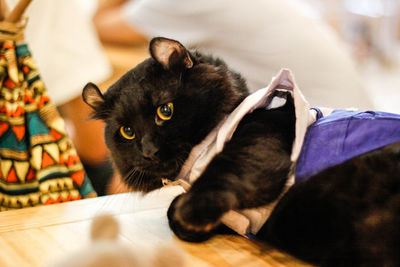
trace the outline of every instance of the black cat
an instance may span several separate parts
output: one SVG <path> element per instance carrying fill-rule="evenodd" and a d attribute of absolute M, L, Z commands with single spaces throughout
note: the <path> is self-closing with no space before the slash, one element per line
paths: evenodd
<path fill-rule="evenodd" d="M 106 121 L 105 138 L 116 166 L 129 185 L 136 190 L 147 192 L 163 186 L 161 178 L 175 179 L 193 147 L 200 143 L 249 93 L 241 76 L 228 68 L 222 60 L 193 51 L 188 51 L 179 42 L 164 38 L 154 38 L 150 44 L 151 57 L 127 73 L 102 95 L 97 87 L 90 83 L 83 89 L 83 100 L 94 109 L 93 117 Z M 322 171 L 306 181 L 294 185 L 282 198 L 268 220 L 258 233 L 257 237 L 314 264 L 329 266 L 383 265 L 400 266 L 400 144 L 396 143 L 378 150 L 373 151 Z M 244 117 L 222 152 L 216 155 L 188 192 L 177 197 L 172 203 L 168 211 L 169 226 L 179 238 L 189 241 L 203 241 L 218 232 L 222 215 L 229 210 L 253 208 L 265 205 L 277 199 L 283 190 L 293 166 L 290 159 L 295 132 L 295 116 L 293 100 L 289 96 L 286 104 L 278 108 L 256 110 Z"/>

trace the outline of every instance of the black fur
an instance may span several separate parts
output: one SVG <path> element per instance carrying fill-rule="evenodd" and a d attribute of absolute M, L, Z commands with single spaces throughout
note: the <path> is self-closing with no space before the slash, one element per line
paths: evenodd
<path fill-rule="evenodd" d="M 244 80 L 229 70 L 223 61 L 194 52 L 190 57 L 196 64 L 188 69 L 171 66 L 167 69 L 153 58 L 149 58 L 135 68 L 126 73 L 120 80 L 110 87 L 104 95 L 95 95 L 100 92 L 93 89 L 93 84 L 88 84 L 83 91 L 83 98 L 94 110 L 93 117 L 106 121 L 105 138 L 107 145 L 112 153 L 112 157 L 120 173 L 125 177 L 126 181 L 133 189 L 146 192 L 161 187 L 161 177 L 174 179 L 193 146 L 199 143 L 217 123 L 237 105 L 248 94 Z M 159 105 L 173 101 L 175 111 L 171 120 L 165 121 L 161 127 L 155 123 L 156 110 Z M 118 131 L 121 126 L 132 126 L 136 133 L 136 138 L 132 141 L 124 139 Z M 149 146 L 156 147 L 157 151 L 153 158 L 146 158 L 143 154 L 143 150 Z M 186 49 L 180 52 L 187 53 Z"/>
<path fill-rule="evenodd" d="M 281 200 L 266 224 L 258 234 L 260 238 L 268 240 L 277 246 L 299 257 L 314 263 L 326 266 L 399 266 L 400 260 L 400 142 L 379 150 L 373 151 L 323 171 L 303 183 L 297 184 Z"/>
<path fill-rule="evenodd" d="M 161 177 L 174 179 L 193 147 L 197 144 L 228 114 L 248 95 L 244 80 L 236 73 L 229 69 L 222 60 L 186 50 L 178 41 L 157 37 L 150 45 L 151 57 L 127 73 L 103 95 L 91 84 L 84 88 L 83 98 L 94 110 L 94 117 L 106 121 L 105 137 L 115 164 L 129 185 L 136 190 L 147 192 L 162 186 Z M 351 160 L 341 165 L 330 168 L 311 178 L 306 182 L 296 185 L 283 197 L 270 218 L 258 234 L 259 238 L 267 241 L 303 259 L 316 264 L 330 266 L 381 265 L 394 266 L 399 265 L 400 231 L 400 159 L 399 145 L 393 145 Z M 295 134 L 295 118 L 293 102 L 290 98 L 284 107 L 270 110 L 256 110 L 241 121 L 231 140 L 213 160 L 188 192 L 177 197 L 172 203 L 168 211 L 169 225 L 177 236 L 187 241 L 198 242 L 205 240 L 217 233 L 221 226 L 220 221 L 222 214 L 231 209 L 253 208 L 269 203 L 280 195 L 292 166 L 290 155 Z M 174 112 L 171 120 L 161 121 L 156 118 L 157 106 L 173 101 Z M 118 131 L 122 125 L 134 128 L 137 137 L 133 140 L 125 140 Z"/>

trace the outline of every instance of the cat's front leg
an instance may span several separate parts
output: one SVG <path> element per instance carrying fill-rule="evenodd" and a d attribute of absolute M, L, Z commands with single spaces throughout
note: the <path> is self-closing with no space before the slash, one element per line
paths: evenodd
<path fill-rule="evenodd" d="M 290 160 L 291 146 L 294 136 L 294 112 L 286 107 L 272 111 L 256 110 L 242 120 L 231 140 L 225 144 L 223 151 L 214 157 L 200 176 L 192 185 L 188 193 L 178 196 L 171 205 L 168 212 L 168 216 L 170 227 L 179 238 L 189 241 L 202 241 L 213 235 L 213 231 L 220 225 L 222 216 L 229 210 L 254 208 L 268 204 L 278 198 L 284 187 L 292 164 Z"/>
<path fill-rule="evenodd" d="M 171 228 L 178 237 L 183 240 L 193 242 L 200 242 L 209 239 L 214 233 L 216 228 L 220 225 L 220 221 L 223 214 L 231 209 L 236 203 L 236 199 L 233 193 L 227 192 L 208 192 L 202 193 L 188 191 L 190 192 L 177 196 L 171 204 L 168 213 L 169 224 Z"/>

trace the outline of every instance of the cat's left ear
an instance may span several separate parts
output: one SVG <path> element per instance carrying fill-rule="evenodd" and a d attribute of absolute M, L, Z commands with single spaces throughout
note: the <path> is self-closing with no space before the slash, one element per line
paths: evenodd
<path fill-rule="evenodd" d="M 85 103 L 89 105 L 90 107 L 96 111 L 98 111 L 99 107 L 104 103 L 104 98 L 101 92 L 97 86 L 93 83 L 88 83 L 84 88 L 82 92 L 82 97 Z"/>
<path fill-rule="evenodd" d="M 158 62 L 167 70 L 172 70 L 177 69 L 181 70 L 185 68 L 193 68 L 193 61 L 191 58 L 190 54 L 184 46 L 178 41 L 162 37 L 156 37 L 151 40 L 150 45 L 150 53 L 153 58 Z"/>

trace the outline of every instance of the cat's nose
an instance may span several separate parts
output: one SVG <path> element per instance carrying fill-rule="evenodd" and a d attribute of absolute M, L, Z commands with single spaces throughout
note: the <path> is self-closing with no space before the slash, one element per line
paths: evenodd
<path fill-rule="evenodd" d="M 158 148 L 157 148 L 154 146 L 147 146 L 143 148 L 143 152 L 142 152 L 144 157 L 147 159 L 154 159 L 157 152 L 158 152 Z"/>
<path fill-rule="evenodd" d="M 159 150 L 157 146 L 152 142 L 148 136 L 144 136 L 146 137 L 143 137 L 141 142 L 142 144 L 142 153 L 144 158 L 150 159 L 154 159 L 155 157 L 155 155 L 158 151 Z"/>

